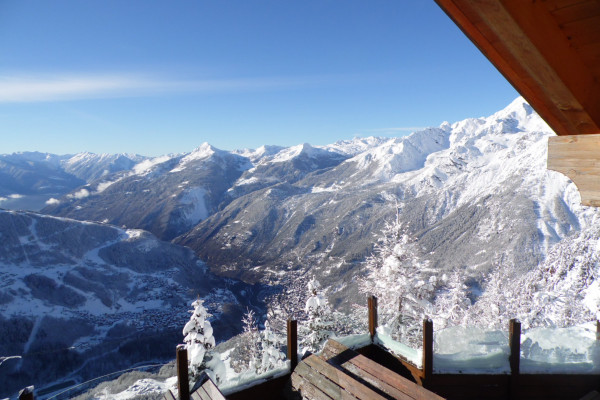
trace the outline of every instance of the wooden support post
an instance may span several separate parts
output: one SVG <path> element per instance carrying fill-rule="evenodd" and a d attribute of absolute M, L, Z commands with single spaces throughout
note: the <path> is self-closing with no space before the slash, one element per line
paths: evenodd
<path fill-rule="evenodd" d="M 510 352 L 509 363 L 510 361 L 511 374 L 519 374 L 520 362 L 520 347 L 521 325 L 519 321 L 515 319 L 511 319 L 509 323 L 509 340 Z"/>
<path fill-rule="evenodd" d="M 596 340 L 600 340 L 600 320 L 597 320 L 596 327 Z"/>
<path fill-rule="evenodd" d="M 188 363 L 187 350 L 185 345 L 178 345 L 176 349 L 176 356 L 177 370 L 178 384 L 179 400 L 190 400 L 189 378 L 188 375 Z"/>
<path fill-rule="evenodd" d="M 368 327 L 370 336 L 372 342 L 376 332 L 378 322 L 377 321 L 377 297 L 372 295 L 368 297 Z"/>
<path fill-rule="evenodd" d="M 424 375 L 423 380 L 426 382 L 433 374 L 433 324 L 432 320 L 428 319 L 423 319 L 423 342 L 422 365 Z"/>
<path fill-rule="evenodd" d="M 19 400 L 34 400 L 34 386 L 30 386 L 23 389 L 19 392 Z"/>
<path fill-rule="evenodd" d="M 509 362 L 511 371 L 510 390 L 510 399 L 518 399 L 520 366 L 520 349 L 521 327 L 521 323 L 515 319 L 511 319 L 509 322 L 509 341 L 510 351 Z"/>
<path fill-rule="evenodd" d="M 287 324 L 287 357 L 290 362 L 290 370 L 293 372 L 298 363 L 298 350 L 297 327 L 297 321 L 288 319 Z"/>

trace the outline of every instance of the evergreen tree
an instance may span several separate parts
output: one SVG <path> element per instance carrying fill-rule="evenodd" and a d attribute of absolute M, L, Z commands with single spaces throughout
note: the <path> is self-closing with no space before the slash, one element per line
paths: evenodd
<path fill-rule="evenodd" d="M 450 276 L 444 276 L 445 288 L 437 296 L 435 300 L 433 317 L 435 329 L 442 329 L 449 326 L 458 325 L 462 325 L 466 316 L 468 310 L 470 306 L 470 301 L 467 296 L 467 288 L 459 271 L 458 270 L 453 272 Z"/>
<path fill-rule="evenodd" d="M 417 348 L 421 346 L 422 338 L 422 319 L 432 312 L 432 299 L 436 283 L 436 278 L 428 267 L 428 262 L 420 258 L 420 249 L 414 239 L 407 235 L 398 218 L 392 223 L 386 223 L 380 239 L 375 245 L 373 254 L 366 259 L 367 275 L 360 283 L 360 289 L 363 293 L 375 295 L 378 299 L 378 308 L 380 324 L 388 328 L 393 338 Z"/>
<path fill-rule="evenodd" d="M 326 298 L 320 291 L 320 284 L 314 277 L 307 285 L 309 296 L 305 306 L 305 312 L 307 316 L 307 327 L 308 331 L 303 341 L 303 345 L 313 352 L 318 352 L 324 344 L 327 339 L 332 335 L 333 320 L 332 313 Z"/>
<path fill-rule="evenodd" d="M 215 340 L 213 336 L 213 330 L 211 325 L 207 318 L 210 316 L 207 312 L 203 305 L 203 300 L 198 299 L 191 304 L 194 309 L 190 311 L 191 315 L 190 319 L 186 324 L 183 330 L 184 342 L 187 344 L 188 358 L 190 365 L 190 375 L 192 378 L 198 376 L 201 371 L 205 368 L 205 357 L 210 350 L 215 347 Z"/>
<path fill-rule="evenodd" d="M 282 365 L 285 361 L 285 355 L 280 351 L 279 347 L 280 341 L 277 335 L 272 331 L 268 320 L 264 324 L 265 328 L 261 333 L 262 343 L 261 341 L 262 355 L 260 372 L 265 372 L 269 371 Z"/>

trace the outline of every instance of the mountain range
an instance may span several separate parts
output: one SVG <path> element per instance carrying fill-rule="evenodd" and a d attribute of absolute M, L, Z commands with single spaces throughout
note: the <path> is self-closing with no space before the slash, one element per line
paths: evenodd
<path fill-rule="evenodd" d="M 82 154 L 67 156 L 33 153 L 22 153 L 0 156 L 1 207 L 9 207 L 8 201 L 38 196 L 37 204 L 45 203 L 40 212 L 8 211 L 0 213 L 0 234 L 11 238 L 4 252 L 11 257 L 2 261 L 3 284 L 0 303 L 18 311 L 1 313 L 8 326 L 17 326 L 14 336 L 19 349 L 31 349 L 43 325 L 35 315 L 47 313 L 50 322 L 62 315 L 82 328 L 66 342 L 86 342 L 99 335 L 99 342 L 106 341 L 112 328 L 133 332 L 143 328 L 127 328 L 135 310 L 156 310 L 156 315 L 185 315 L 186 291 L 194 290 L 201 296 L 217 292 L 235 311 L 217 318 L 231 321 L 244 305 L 259 306 L 267 294 L 290 287 L 298 277 L 317 276 L 335 308 L 347 309 L 354 303 L 364 303 L 356 282 L 365 272 L 364 262 L 387 222 L 397 220 L 417 243 L 420 257 L 441 273 L 459 269 L 468 282 L 474 297 L 491 271 L 499 266 L 510 266 L 515 275 L 536 269 L 556 245 L 588 231 L 599 214 L 597 209 L 581 206 L 577 188 L 567 177 L 546 169 L 547 138 L 555 134 L 521 97 L 491 116 L 443 124 L 398 138 L 357 138 L 319 147 L 304 143 L 293 147 L 265 146 L 255 149 L 224 151 L 205 143 L 189 153 L 154 157 Z M 154 302 L 143 296 L 152 292 L 160 299 Z M 111 321 L 101 321 L 104 315 L 120 315 Z M 172 319 L 173 333 L 182 321 Z M 225 329 L 222 339 L 235 333 Z M 129 284 L 120 287 L 120 276 Z M 19 313 L 21 320 L 10 320 Z"/>

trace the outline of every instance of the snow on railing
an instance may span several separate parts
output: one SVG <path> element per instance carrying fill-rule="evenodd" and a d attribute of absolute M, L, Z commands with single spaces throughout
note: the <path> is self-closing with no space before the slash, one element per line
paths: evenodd
<path fill-rule="evenodd" d="M 528 374 L 553 373 L 600 373 L 600 343 L 597 339 L 597 331 L 598 323 L 591 322 L 564 328 L 535 328 L 524 331 L 521 338 L 521 373 Z"/>
<path fill-rule="evenodd" d="M 453 326 L 434 332 L 433 367 L 435 373 L 464 373 L 497 374 L 510 373 L 509 357 L 510 353 L 508 331 L 490 331 L 476 327 Z"/>

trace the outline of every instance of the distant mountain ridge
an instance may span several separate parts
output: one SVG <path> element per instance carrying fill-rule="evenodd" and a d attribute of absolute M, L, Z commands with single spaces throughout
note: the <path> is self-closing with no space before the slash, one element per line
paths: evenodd
<path fill-rule="evenodd" d="M 105 176 L 64 196 L 44 209 L 45 213 L 83 220 L 104 221 L 116 225 L 149 230 L 160 238 L 190 247 L 217 273 L 254 282 L 281 282 L 289 270 L 315 274 L 332 287 L 330 293 L 340 301 L 354 293 L 354 280 L 385 221 L 395 217 L 398 207 L 400 219 L 410 234 L 416 236 L 426 258 L 441 270 L 461 268 L 476 281 L 481 281 L 492 266 L 499 263 L 515 263 L 525 270 L 538 265 L 552 245 L 588 225 L 595 210 L 580 206 L 576 188 L 565 176 L 545 169 L 546 138 L 554 133 L 521 97 L 502 110 L 486 118 L 474 118 L 423 130 L 402 138 L 360 138 L 338 142 L 327 146 L 300 145 L 291 147 L 265 146 L 255 150 L 221 151 L 205 143 L 190 153 L 145 159 L 128 170 Z"/>
<path fill-rule="evenodd" d="M 49 200 L 59 198 L 84 185 L 107 175 L 130 169 L 146 158 L 142 156 L 123 154 L 104 154 L 82 153 L 74 155 L 58 155 L 36 152 L 21 152 L 17 153 L 0 155 L 0 207 L 36 211 L 46 206 Z"/>

